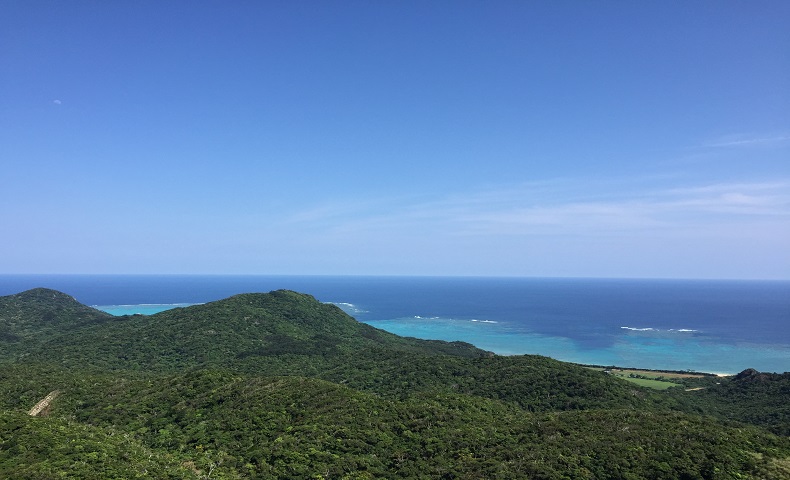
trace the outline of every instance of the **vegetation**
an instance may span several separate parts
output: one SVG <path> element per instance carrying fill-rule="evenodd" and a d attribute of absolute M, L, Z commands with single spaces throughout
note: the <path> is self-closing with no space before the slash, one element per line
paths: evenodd
<path fill-rule="evenodd" d="M 790 373 L 776 374 L 758 372 L 752 369 L 747 369 L 736 376 L 701 389 L 688 392 L 674 392 L 673 397 L 679 401 L 682 409 L 688 412 L 712 415 L 719 418 L 749 423 L 762 426 L 775 433 L 786 437 L 790 436 Z"/>
<path fill-rule="evenodd" d="M 703 376 L 694 375 L 670 374 L 662 372 L 643 370 L 603 368 L 588 367 L 601 371 L 644 387 L 652 388 L 658 390 L 664 390 L 668 388 L 682 386 L 682 383 L 675 383 L 673 379 L 685 379 L 692 378 L 696 379 Z"/>
<path fill-rule="evenodd" d="M 658 380 L 646 378 L 638 377 L 626 377 L 625 380 L 638 385 L 658 390 L 664 390 L 669 388 L 681 386 L 682 385 L 662 380 Z"/>
<path fill-rule="evenodd" d="M 0 393 L 0 478 L 596 478 L 790 478 L 790 445 L 787 401 L 790 375 L 769 375 L 747 372 L 733 379 L 713 379 L 702 391 L 673 388 L 660 392 L 638 386 L 604 372 L 534 356 L 499 357 L 462 342 L 425 341 L 399 337 L 357 322 L 334 306 L 322 304 L 310 296 L 287 291 L 238 295 L 222 301 L 144 316 L 112 317 L 84 306 L 56 291 L 38 289 L 0 299 Z M 25 414 L 34 404 L 56 389 L 62 393 L 37 418 Z"/>

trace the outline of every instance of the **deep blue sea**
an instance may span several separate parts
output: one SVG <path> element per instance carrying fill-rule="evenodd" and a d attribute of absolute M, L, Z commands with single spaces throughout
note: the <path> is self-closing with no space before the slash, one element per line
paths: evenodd
<path fill-rule="evenodd" d="M 577 363 L 734 374 L 748 367 L 770 372 L 790 371 L 790 281 L 746 281 L 565 279 L 461 277 L 268 276 L 93 275 L 0 275 L 0 296 L 36 287 L 54 288 L 71 295 L 81 302 L 116 314 L 135 313 L 149 314 L 168 308 L 218 300 L 237 293 L 264 292 L 284 288 L 311 294 L 321 301 L 335 303 L 358 320 L 397 334 L 429 339 L 462 340 L 500 354 L 538 354 Z"/>

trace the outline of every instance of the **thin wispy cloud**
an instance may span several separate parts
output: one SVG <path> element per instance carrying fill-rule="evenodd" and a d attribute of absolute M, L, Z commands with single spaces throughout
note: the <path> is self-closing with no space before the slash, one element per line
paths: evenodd
<path fill-rule="evenodd" d="M 667 201 L 665 205 L 669 208 L 682 208 L 711 213 L 725 213 L 742 215 L 773 216 L 790 216 L 790 182 L 764 182 L 757 183 L 717 184 L 691 188 L 670 190 L 666 192 Z"/>
<path fill-rule="evenodd" d="M 790 134 L 772 135 L 746 135 L 740 134 L 723 137 L 703 145 L 704 147 L 713 148 L 744 147 L 751 147 L 772 146 L 784 143 L 790 141 Z"/>
<path fill-rule="evenodd" d="M 533 235 L 556 234 L 591 235 L 610 234 L 636 234 L 659 230 L 667 234 L 674 229 L 704 228 L 709 225 L 724 224 L 747 225 L 752 219 L 761 218 L 785 223 L 790 221 L 790 181 L 700 185 L 692 187 L 656 189 L 604 198 L 600 191 L 577 191 L 566 201 L 562 197 L 575 182 L 557 183 L 554 190 L 527 185 L 488 190 L 419 202 L 404 203 L 376 200 L 377 207 L 364 210 L 328 208 L 303 213 L 292 218 L 295 222 L 314 222 L 322 212 L 330 215 L 319 218 L 324 227 L 333 233 L 398 232 L 429 232 L 442 235 Z"/>

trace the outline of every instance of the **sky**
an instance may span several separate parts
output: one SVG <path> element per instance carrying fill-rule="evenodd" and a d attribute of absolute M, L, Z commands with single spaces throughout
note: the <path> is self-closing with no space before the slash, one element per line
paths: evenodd
<path fill-rule="evenodd" d="M 420 275 L 746 279 L 790 279 L 790 16 L 790 2 L 782 1 L 333 1 L 78 1 L 0 0 L 0 273 Z"/>

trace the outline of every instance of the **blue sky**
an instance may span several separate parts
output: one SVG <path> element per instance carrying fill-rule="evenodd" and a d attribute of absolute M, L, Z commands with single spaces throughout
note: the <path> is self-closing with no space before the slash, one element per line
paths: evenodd
<path fill-rule="evenodd" d="M 0 273 L 145 273 L 478 275 L 698 278 L 790 278 L 790 5 L 787 1 L 643 2 L 440 2 L 256 2 L 135 2 L 3 0 L 0 4 Z"/>

